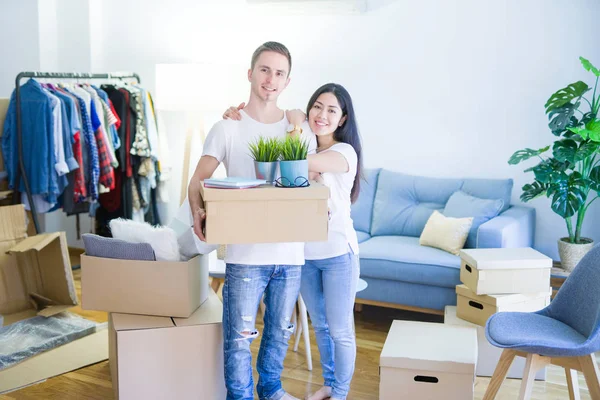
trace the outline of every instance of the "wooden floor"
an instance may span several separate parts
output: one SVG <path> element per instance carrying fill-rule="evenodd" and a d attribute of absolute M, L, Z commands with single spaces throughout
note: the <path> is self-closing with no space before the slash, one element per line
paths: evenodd
<path fill-rule="evenodd" d="M 357 353 L 356 368 L 348 400 L 378 400 L 378 386 L 379 382 L 378 369 L 379 355 L 382 349 L 389 327 L 394 319 L 409 319 L 433 322 L 443 322 L 441 317 L 368 306 L 364 306 L 362 312 L 356 314 Z M 106 361 L 49 380 L 5 395 L 0 395 L 0 400 L 18 399 L 27 400 L 58 399 L 62 400 L 77 399 L 114 399 L 108 362 Z M 282 378 L 284 389 L 302 399 L 305 394 L 319 388 L 322 383 L 321 372 L 314 334 L 311 334 L 311 348 L 314 368 L 312 372 L 307 371 L 302 342 L 297 354 L 289 349 Z M 535 381 L 532 399 L 539 400 L 569 399 L 563 370 L 551 365 L 548 372 L 548 379 L 544 382 Z M 504 382 L 497 398 L 502 400 L 517 399 L 521 380 L 509 379 Z M 72 311 L 87 318 L 104 323 L 107 319 L 106 313 L 85 311 L 76 306 Z M 475 399 L 482 399 L 490 378 L 476 378 Z M 579 382 L 581 390 L 581 399 L 590 399 L 583 376 L 579 373 Z M 77 291 L 80 297 L 80 271 L 74 271 Z M 252 344 L 253 357 L 255 361 L 259 346 L 259 339 Z M 262 331 L 262 321 L 258 320 L 257 329 Z"/>

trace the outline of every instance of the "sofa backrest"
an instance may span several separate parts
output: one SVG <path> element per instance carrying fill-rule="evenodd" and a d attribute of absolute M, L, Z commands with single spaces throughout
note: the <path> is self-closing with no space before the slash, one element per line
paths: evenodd
<path fill-rule="evenodd" d="M 427 221 L 434 210 L 442 211 L 451 195 L 456 191 L 461 190 L 473 196 L 486 199 L 502 199 L 504 203 L 501 213 L 509 208 L 513 183 L 512 179 L 474 179 L 436 178 L 408 175 L 383 169 L 379 172 L 373 199 L 369 186 L 361 189 L 360 198 L 352 209 L 355 229 L 367 232 L 372 236 L 393 235 L 419 237 Z M 367 204 L 372 197 L 372 215 L 367 225 L 368 212 L 366 212 Z"/>
<path fill-rule="evenodd" d="M 352 204 L 351 213 L 355 229 L 359 231 L 370 232 L 371 228 L 373 208 L 373 204 L 377 187 L 378 178 L 381 169 L 363 169 L 363 176 L 365 178 L 361 180 L 361 186 L 359 196 L 356 202 Z"/>

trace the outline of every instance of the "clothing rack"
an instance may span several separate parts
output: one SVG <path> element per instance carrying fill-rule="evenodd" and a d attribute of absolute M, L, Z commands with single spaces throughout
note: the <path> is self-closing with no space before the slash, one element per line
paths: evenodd
<path fill-rule="evenodd" d="M 137 83 L 141 83 L 141 79 L 137 73 L 128 72 L 118 73 L 66 73 L 44 72 L 22 72 L 17 75 L 15 83 L 16 117 L 19 166 L 15 176 L 13 203 L 18 203 L 20 200 L 19 190 L 21 177 L 22 177 L 30 207 L 32 217 L 36 233 L 40 233 L 38 217 L 26 173 L 23 160 L 21 114 L 20 99 L 21 101 L 20 90 L 20 83 L 22 79 L 27 78 L 60 79 L 122 79 L 135 79 Z"/>

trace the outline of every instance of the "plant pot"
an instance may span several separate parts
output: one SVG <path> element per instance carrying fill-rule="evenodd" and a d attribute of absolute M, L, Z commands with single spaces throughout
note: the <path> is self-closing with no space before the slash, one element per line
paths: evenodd
<path fill-rule="evenodd" d="M 568 237 L 558 240 L 558 247 L 561 263 L 561 267 L 568 272 L 572 271 L 579 262 L 588 251 L 591 250 L 594 245 L 593 240 L 588 238 L 580 238 L 583 243 L 579 244 L 570 243 Z"/>
<path fill-rule="evenodd" d="M 308 160 L 304 160 L 284 161 L 280 161 L 281 182 L 282 186 L 291 187 L 304 186 L 308 186 Z"/>
<path fill-rule="evenodd" d="M 278 161 L 272 162 L 264 162 L 254 161 L 255 171 L 255 175 L 257 179 L 264 179 L 269 184 L 274 184 L 276 173 L 277 171 Z"/>

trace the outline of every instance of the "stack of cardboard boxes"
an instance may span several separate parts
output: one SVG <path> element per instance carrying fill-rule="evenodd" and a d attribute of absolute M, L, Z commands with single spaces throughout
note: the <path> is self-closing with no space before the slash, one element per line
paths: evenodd
<path fill-rule="evenodd" d="M 112 380 L 115 397 L 119 399 L 160 398 L 200 399 L 199 393 L 210 393 L 213 399 L 225 399 L 225 392 L 223 373 L 222 332 L 221 324 L 222 305 L 215 293 L 209 288 L 208 269 L 208 256 L 200 255 L 183 262 L 120 260 L 82 255 L 82 308 L 109 312 L 109 356 Z"/>
<path fill-rule="evenodd" d="M 498 249 L 463 249 L 460 254 L 461 262 L 460 279 L 463 284 L 456 287 L 457 299 L 457 307 L 447 306 L 445 310 L 445 324 L 473 326 L 477 328 L 478 340 L 478 351 L 477 376 L 492 376 L 502 350 L 489 344 L 485 336 L 485 326 L 487 321 L 494 313 L 506 311 L 533 312 L 544 308 L 550 303 L 551 289 L 550 285 L 551 259 L 531 248 L 502 248 Z M 525 359 L 516 358 L 508 374 L 509 378 L 522 378 Z M 535 379 L 545 379 L 545 369 L 541 369 Z"/>
<path fill-rule="evenodd" d="M 222 303 L 209 286 L 209 255 L 199 255 L 187 261 L 177 262 L 121 260 L 100 258 L 82 255 L 82 308 L 109 312 L 109 353 L 112 378 L 116 399 L 203 399 L 220 400 L 226 397 L 224 380 L 222 322 Z M 313 183 L 309 188 L 282 189 L 269 186 L 243 190 L 202 188 L 207 218 L 206 234 L 207 242 L 219 244 L 326 240 L 328 224 L 327 211 L 328 188 Z"/>

